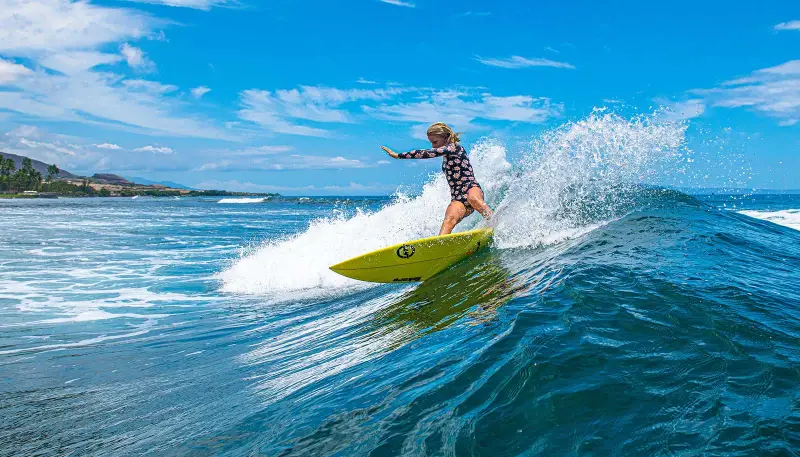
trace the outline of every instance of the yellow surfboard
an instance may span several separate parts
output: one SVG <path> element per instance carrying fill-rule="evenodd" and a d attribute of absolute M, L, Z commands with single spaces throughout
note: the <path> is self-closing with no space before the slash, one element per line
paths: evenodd
<path fill-rule="evenodd" d="M 363 281 L 388 283 L 424 281 L 482 248 L 487 246 L 492 236 L 492 229 L 484 228 L 447 235 L 435 236 L 393 245 L 358 256 L 329 267 L 333 271 L 344 276 Z"/>

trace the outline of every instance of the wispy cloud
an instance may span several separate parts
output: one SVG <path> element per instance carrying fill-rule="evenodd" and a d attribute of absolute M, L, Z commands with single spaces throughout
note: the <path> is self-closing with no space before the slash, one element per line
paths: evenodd
<path fill-rule="evenodd" d="M 27 75 L 32 73 L 32 71 L 23 65 L 17 64 L 0 58 L 0 84 L 6 84 L 11 82 L 22 76 Z"/>
<path fill-rule="evenodd" d="M 136 79 L 127 79 L 120 82 L 127 89 L 132 92 L 137 92 L 146 93 L 154 95 L 158 95 L 171 93 L 177 91 L 178 87 L 174 85 L 164 84 L 155 81 Z"/>
<path fill-rule="evenodd" d="M 138 39 L 147 35 L 161 22 L 148 15 L 130 10 L 118 8 L 108 8 L 85 2 L 76 2 L 68 0 L 51 0 L 44 2 L 35 2 L 24 0 L 5 0 L 0 15 L 0 52 L 31 57 L 71 50 L 91 49 L 107 43 L 114 43 L 129 39 Z"/>
<path fill-rule="evenodd" d="M 463 12 L 462 16 L 469 17 L 469 16 L 478 17 L 484 17 L 489 16 L 493 13 L 489 12 L 478 12 L 468 11 L 464 13 Z"/>
<path fill-rule="evenodd" d="M 240 119 L 259 125 L 270 132 L 297 135 L 325 137 L 332 134 L 324 125 L 334 123 L 344 124 L 357 123 L 361 117 L 359 111 L 371 117 L 388 120 L 418 123 L 428 123 L 444 119 L 459 125 L 466 126 L 477 120 L 504 121 L 532 123 L 540 123 L 550 118 L 560 116 L 563 110 L 563 105 L 551 102 L 549 98 L 524 95 L 504 96 L 495 96 L 487 92 L 478 92 L 474 89 L 454 90 L 441 90 L 407 87 L 392 87 L 377 89 L 341 89 L 305 86 L 298 89 L 271 91 L 253 89 L 240 93 L 242 108 L 239 112 Z"/>
<path fill-rule="evenodd" d="M 93 150 L 86 145 L 82 145 L 78 139 L 57 135 L 50 134 L 39 128 L 28 125 L 22 125 L 0 136 L 0 150 L 11 153 L 25 156 L 48 163 L 56 163 L 60 168 L 72 171 L 77 166 L 81 166 L 96 162 L 101 155 L 97 150 Z"/>
<path fill-rule="evenodd" d="M 327 156 L 294 154 L 265 157 L 254 157 L 248 160 L 240 158 L 236 160 L 226 159 L 205 163 L 195 171 L 250 171 L 254 170 L 271 171 L 314 169 L 338 169 L 367 168 L 372 166 L 356 159 L 350 159 L 340 156 L 331 157 Z"/>
<path fill-rule="evenodd" d="M 426 124 L 444 119 L 460 128 L 474 127 L 472 123 L 478 120 L 523 122 L 528 123 L 541 123 L 553 117 L 560 116 L 563 111 L 563 105 L 552 103 L 549 98 L 523 95 L 511 96 L 494 96 L 488 93 L 473 94 L 460 91 L 435 91 L 430 93 L 417 95 L 418 101 L 407 103 L 383 104 L 376 107 L 366 107 L 365 111 L 374 117 L 387 120 Z"/>
<path fill-rule="evenodd" d="M 61 146 L 57 144 L 44 142 L 34 141 L 23 137 L 18 140 L 20 144 L 26 146 L 30 148 L 43 148 L 47 149 L 64 154 L 72 156 L 77 155 L 74 149 Z"/>
<path fill-rule="evenodd" d="M 796 30 L 800 30 L 800 20 L 791 20 L 793 21 L 779 23 L 774 26 L 774 30 L 779 31 Z"/>
<path fill-rule="evenodd" d="M 151 72 L 155 70 L 155 64 L 145 56 L 144 51 L 127 43 L 123 43 L 120 47 L 120 52 L 129 66 L 136 70 L 146 72 Z"/>
<path fill-rule="evenodd" d="M 249 181 L 227 180 L 205 180 L 192 186 L 199 189 L 224 189 L 233 191 L 252 192 L 277 192 L 290 195 L 300 195 L 341 194 L 379 195 L 392 193 L 396 190 L 396 186 L 381 184 L 364 184 L 351 182 L 347 185 L 332 185 L 319 187 L 314 185 L 298 186 L 280 186 L 254 183 Z"/>
<path fill-rule="evenodd" d="M 47 68 L 57 72 L 23 70 L 3 60 L 1 73 L 12 90 L 0 91 L 0 108 L 32 117 L 50 120 L 78 122 L 150 134 L 231 139 L 231 133 L 217 128 L 204 120 L 185 114 L 187 105 L 175 92 L 175 86 L 151 81 L 130 80 L 109 70 L 99 71 L 98 67 L 125 60 L 132 67 L 146 70 L 153 68 L 147 56 L 128 41 L 152 36 L 164 22 L 143 13 L 128 9 L 106 7 L 83 1 L 53 0 L 34 2 L 23 0 L 6 0 L 0 10 L 0 53 L 6 57 L 18 57 Z M 119 50 L 119 54 L 107 52 L 112 46 Z"/>
<path fill-rule="evenodd" d="M 378 0 L 381 2 L 398 6 L 408 7 L 410 8 L 414 8 L 417 6 L 413 3 L 399 0 Z"/>
<path fill-rule="evenodd" d="M 698 89 L 689 92 L 694 95 L 702 97 L 706 103 L 716 107 L 734 108 L 745 107 L 777 119 L 781 125 L 793 125 L 800 117 L 800 60 L 792 60 L 779 65 L 755 71 L 748 76 L 723 83 L 720 87 L 709 89 Z"/>
<path fill-rule="evenodd" d="M 205 86 L 199 86 L 192 89 L 191 88 L 191 92 L 192 96 L 198 99 L 200 98 L 207 93 L 211 91 L 211 89 Z"/>
<path fill-rule="evenodd" d="M 377 84 L 377 82 L 372 80 L 368 80 L 362 77 L 355 81 L 360 84 L 367 84 L 372 85 Z"/>
<path fill-rule="evenodd" d="M 300 124 L 299 121 L 308 121 L 316 123 L 354 123 L 352 116 L 342 105 L 354 102 L 368 100 L 376 101 L 388 98 L 405 91 L 401 88 L 377 89 L 340 89 L 317 86 L 302 86 L 298 89 L 270 91 L 254 89 L 246 90 L 239 94 L 242 107 L 238 114 L 241 119 L 257 124 L 273 132 L 296 135 L 326 137 L 330 134 L 326 129 Z"/>
<path fill-rule="evenodd" d="M 532 67 L 549 67 L 570 69 L 574 69 L 575 67 L 569 63 L 550 60 L 551 59 L 539 58 L 529 58 L 518 56 L 512 56 L 508 58 L 484 58 L 477 56 L 475 59 L 483 64 L 496 67 L 511 69 L 516 69 Z"/>
<path fill-rule="evenodd" d="M 216 155 L 224 157 L 233 156 L 261 156 L 285 153 L 293 150 L 293 146 L 283 145 L 266 145 L 264 146 L 256 146 L 233 150 L 228 149 L 216 153 Z"/>
<path fill-rule="evenodd" d="M 209 10 L 213 7 L 234 5 L 238 2 L 231 0 L 127 0 L 141 3 L 158 4 L 175 7 L 183 7 L 204 10 Z"/>
<path fill-rule="evenodd" d="M 97 148 L 111 150 L 117 150 L 122 149 L 121 146 L 115 144 L 109 143 L 104 143 L 100 144 L 93 145 Z"/>
<path fill-rule="evenodd" d="M 47 54 L 39 59 L 39 63 L 45 67 L 62 73 L 66 75 L 71 75 L 87 71 L 93 69 L 98 66 L 112 64 L 125 60 L 121 54 L 114 54 L 102 52 L 85 51 L 61 51 L 57 53 Z"/>
<path fill-rule="evenodd" d="M 56 163 L 61 169 L 80 174 L 107 171 L 117 173 L 124 172 L 187 171 L 197 166 L 197 156 L 193 154 L 168 153 L 164 146 L 152 146 L 141 148 L 144 153 L 119 153 L 125 149 L 114 143 L 100 143 L 76 136 L 51 133 L 43 129 L 27 125 L 23 125 L 0 136 L 0 150 L 26 156 L 49 163 Z M 154 160 L 152 153 L 159 153 L 158 160 Z"/>
<path fill-rule="evenodd" d="M 133 150 L 135 151 L 142 152 L 150 152 L 162 154 L 171 154 L 174 152 L 171 148 L 164 146 L 159 146 L 148 145 Z"/>

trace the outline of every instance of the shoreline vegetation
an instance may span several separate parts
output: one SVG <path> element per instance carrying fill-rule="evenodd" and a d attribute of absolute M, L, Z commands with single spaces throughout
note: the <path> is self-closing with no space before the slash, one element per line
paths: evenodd
<path fill-rule="evenodd" d="M 210 197 L 214 196 L 235 197 L 276 197 L 281 195 L 276 193 L 235 192 L 223 190 L 200 190 L 171 187 L 159 184 L 138 184 L 114 174 L 95 174 L 91 177 L 80 177 L 59 169 L 55 164 L 49 165 L 24 157 L 7 155 L 0 152 L 0 199 L 31 198 L 133 197 L 139 196 L 162 197 Z M 13 157 L 21 159 L 19 169 Z"/>

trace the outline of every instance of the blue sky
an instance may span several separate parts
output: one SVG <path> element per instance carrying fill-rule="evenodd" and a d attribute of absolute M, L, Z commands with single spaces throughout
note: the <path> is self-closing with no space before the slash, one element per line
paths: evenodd
<path fill-rule="evenodd" d="M 150 0 L 142 1 L 0 0 L 0 149 L 40 159 L 79 173 L 109 172 L 158 180 L 171 180 L 197 187 L 304 194 L 388 194 L 401 185 L 419 185 L 439 163 L 390 162 L 379 148 L 380 143 L 402 150 L 425 146 L 424 128 L 439 119 L 466 133 L 465 145 L 487 135 L 507 143 L 512 159 L 520 144 L 546 129 L 584 118 L 595 108 L 605 106 L 626 117 L 665 107 L 671 120 L 688 122 L 688 147 L 732 166 L 702 165 L 696 185 L 717 186 L 731 182 L 721 169 L 743 167 L 753 170 L 747 186 L 800 189 L 800 3 L 788 1 L 730 2 L 717 1 L 629 2 L 515 2 L 362 0 L 345 2 L 299 1 Z"/>

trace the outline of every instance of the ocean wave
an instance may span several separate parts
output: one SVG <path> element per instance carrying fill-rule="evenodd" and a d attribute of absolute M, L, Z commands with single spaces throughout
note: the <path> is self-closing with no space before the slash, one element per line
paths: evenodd
<path fill-rule="evenodd" d="M 259 198 L 224 198 L 220 199 L 217 203 L 224 204 L 240 204 L 259 203 L 263 203 L 270 199 L 268 197 L 263 197 Z"/>
<path fill-rule="evenodd" d="M 770 211 L 746 210 L 737 211 L 740 213 L 755 218 L 768 221 L 783 226 L 792 228 L 796 230 L 800 230 L 800 209 L 788 209 L 784 210 Z"/>
<path fill-rule="evenodd" d="M 680 167 L 687 153 L 684 147 L 685 124 L 658 121 L 645 117 L 626 119 L 613 114 L 597 112 L 582 121 L 564 125 L 533 140 L 521 159 L 513 163 L 509 161 L 507 148 L 498 141 L 489 139 L 480 141 L 471 148 L 470 158 L 489 204 L 496 209 L 494 246 L 501 249 L 527 248 L 556 243 L 584 234 L 609 221 L 621 217 L 641 203 L 643 189 L 639 183 Z M 328 295 L 334 290 L 346 291 L 356 287 L 371 287 L 331 272 L 328 267 L 347 258 L 389 245 L 438 233 L 443 214 L 450 200 L 448 185 L 442 173 L 436 173 L 423 186 L 418 196 L 396 193 L 391 202 L 376 210 L 358 208 L 353 212 L 334 212 L 333 216 L 312 221 L 304 231 L 242 250 L 240 258 L 218 275 L 225 292 L 292 297 L 295 292 Z M 456 232 L 486 225 L 481 217 L 474 213 L 459 225 Z"/>

